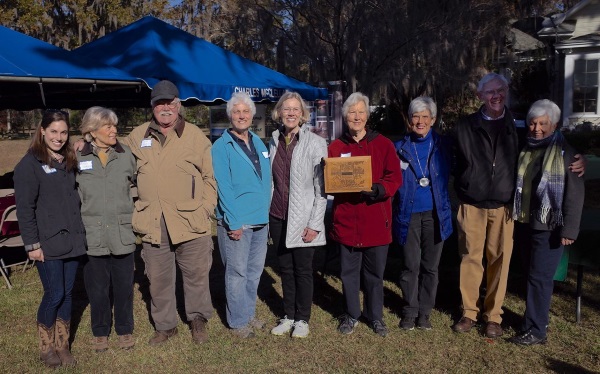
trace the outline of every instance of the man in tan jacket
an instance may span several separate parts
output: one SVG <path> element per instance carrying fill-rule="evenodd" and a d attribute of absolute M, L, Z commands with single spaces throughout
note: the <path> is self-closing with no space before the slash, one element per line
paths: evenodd
<path fill-rule="evenodd" d="M 138 195 L 133 216 L 133 229 L 142 236 L 143 245 L 142 254 L 150 283 L 151 311 L 156 331 L 149 341 L 149 345 L 160 345 L 177 333 L 177 317 L 175 292 L 176 264 L 180 267 L 183 280 L 186 316 L 191 325 L 193 342 L 201 343 L 207 340 L 206 323 L 213 313 L 209 285 L 209 273 L 212 263 L 211 215 L 214 211 L 217 199 L 216 184 L 213 174 L 210 142 L 200 129 L 184 120 L 179 113 L 181 106 L 178 89 L 172 82 L 164 80 L 155 85 L 151 94 L 153 119 L 133 130 L 124 143 L 130 147 L 136 159 Z"/>

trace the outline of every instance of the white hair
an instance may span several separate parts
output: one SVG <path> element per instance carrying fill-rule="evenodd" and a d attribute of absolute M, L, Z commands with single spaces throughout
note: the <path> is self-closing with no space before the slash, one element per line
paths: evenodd
<path fill-rule="evenodd" d="M 362 101 L 365 105 L 368 117 L 370 115 L 369 98 L 365 95 L 360 92 L 355 92 L 348 97 L 344 103 L 342 107 L 342 114 L 345 119 L 348 113 L 349 109 L 349 108 L 357 104 Z"/>
<path fill-rule="evenodd" d="M 226 112 L 229 119 L 231 120 L 232 111 L 234 106 L 240 104 L 245 104 L 251 111 L 252 116 L 254 117 L 256 113 L 256 107 L 254 103 L 246 92 L 234 92 L 231 97 L 226 106 Z"/>
<path fill-rule="evenodd" d="M 546 99 L 542 99 L 537 101 L 532 104 L 527 114 L 526 123 L 528 124 L 534 119 L 547 115 L 553 125 L 557 125 L 560 120 L 561 111 L 557 104 L 550 100 Z"/>

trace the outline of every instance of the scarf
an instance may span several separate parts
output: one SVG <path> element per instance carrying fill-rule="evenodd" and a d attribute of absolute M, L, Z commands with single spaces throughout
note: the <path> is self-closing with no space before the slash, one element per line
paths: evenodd
<path fill-rule="evenodd" d="M 101 162 L 102 166 L 105 168 L 108 162 L 109 156 L 112 152 L 113 151 L 113 147 L 109 146 L 109 147 L 105 149 L 98 147 L 94 141 L 91 142 L 93 149 L 93 151 L 98 157 Z"/>
<path fill-rule="evenodd" d="M 541 204 L 539 210 L 535 211 L 536 218 L 539 222 L 553 226 L 563 226 L 562 206 L 565 183 L 565 175 L 563 155 L 563 151 L 564 137 L 560 131 L 555 131 L 553 135 L 542 139 L 527 138 L 527 144 L 523 151 L 519 155 L 515 197 L 514 202 L 513 217 L 516 221 L 522 210 L 523 189 L 524 173 L 531 159 L 533 150 L 538 149 L 544 149 L 542 165 L 542 176 L 537 187 L 535 194 Z"/>

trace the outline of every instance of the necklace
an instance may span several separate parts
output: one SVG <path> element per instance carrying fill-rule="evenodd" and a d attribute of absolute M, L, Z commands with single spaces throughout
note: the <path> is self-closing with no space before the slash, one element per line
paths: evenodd
<path fill-rule="evenodd" d="M 412 142 L 415 152 L 418 165 L 422 175 L 422 178 L 419 179 L 419 185 L 422 187 L 426 187 L 430 184 L 430 180 L 426 177 L 422 167 L 420 163 L 419 155 L 414 142 Z M 429 148 L 427 155 L 427 160 L 429 157 L 429 155 L 431 151 L 432 141 L 430 141 Z"/>

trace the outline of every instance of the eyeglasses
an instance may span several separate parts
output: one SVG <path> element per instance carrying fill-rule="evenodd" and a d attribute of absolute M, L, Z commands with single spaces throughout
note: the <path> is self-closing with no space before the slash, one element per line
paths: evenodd
<path fill-rule="evenodd" d="M 507 91 L 507 88 L 501 88 L 499 89 L 493 90 L 489 90 L 483 91 L 483 95 L 484 93 L 486 96 L 505 95 L 506 95 Z"/>
<path fill-rule="evenodd" d="M 286 108 L 282 108 L 282 112 L 288 113 L 290 112 L 294 113 L 298 113 L 301 112 L 301 108 L 295 107 L 284 107 Z"/>
<path fill-rule="evenodd" d="M 164 106 L 168 106 L 171 109 L 173 109 L 177 107 L 177 105 L 181 102 L 177 99 L 175 99 L 171 101 L 166 101 L 160 100 L 154 103 L 154 107 Z"/>

